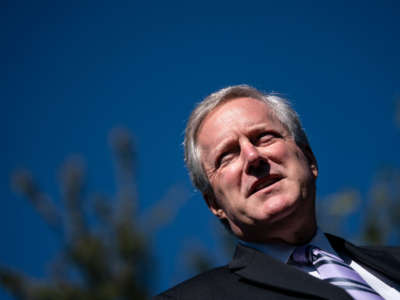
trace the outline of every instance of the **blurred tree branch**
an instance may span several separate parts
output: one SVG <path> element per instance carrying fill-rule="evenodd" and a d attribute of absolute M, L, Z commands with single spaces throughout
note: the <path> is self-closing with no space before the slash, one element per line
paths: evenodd
<path fill-rule="evenodd" d="M 143 227 L 137 210 L 138 204 L 136 185 L 136 157 L 135 148 L 128 132 L 122 129 L 114 129 L 109 136 L 115 159 L 117 191 L 114 201 L 100 194 L 95 194 L 91 197 L 93 204 L 90 209 L 99 225 L 90 220 L 83 207 L 88 201 L 85 191 L 86 186 L 84 165 L 82 158 L 74 157 L 66 161 L 61 168 L 60 179 L 64 210 L 57 210 L 50 198 L 42 192 L 28 170 L 17 170 L 12 177 L 12 184 L 15 190 L 27 198 L 42 218 L 62 237 L 63 243 L 62 251 L 53 264 L 51 277 L 43 283 L 5 267 L 0 267 L 0 284 L 17 299 L 49 300 L 54 299 L 91 299 L 96 300 L 119 299 L 147 299 L 149 295 L 152 265 L 148 237 L 175 211 L 186 195 L 180 188 L 176 188 L 174 193 L 168 195 L 166 199 L 145 213 L 152 218 L 146 218 L 147 223 Z M 176 203 L 171 211 L 163 209 L 167 203 Z M 142 230 L 147 227 L 153 230 Z"/>

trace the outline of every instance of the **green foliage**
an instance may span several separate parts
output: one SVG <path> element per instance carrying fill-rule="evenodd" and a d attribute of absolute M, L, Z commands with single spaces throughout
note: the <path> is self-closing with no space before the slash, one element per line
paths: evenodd
<path fill-rule="evenodd" d="M 152 265 L 148 237 L 152 233 L 142 228 L 150 228 L 154 229 L 168 219 L 166 215 L 170 214 L 175 206 L 168 203 L 169 210 L 164 210 L 164 216 L 157 206 L 147 214 L 146 220 L 154 220 L 153 224 L 143 225 L 137 212 L 137 205 L 135 169 L 135 154 L 132 140 L 126 131 L 120 129 L 113 131 L 110 137 L 115 159 L 117 191 L 114 200 L 102 195 L 86 196 L 85 171 L 83 161 L 76 157 L 69 160 L 61 167 L 60 178 L 64 209 L 58 210 L 48 196 L 42 192 L 30 173 L 25 170 L 15 172 L 12 180 L 14 188 L 28 199 L 39 214 L 56 233 L 60 235 L 63 242 L 62 251 L 53 264 L 53 273 L 50 278 L 40 281 L 26 276 L 7 267 L 0 267 L 0 284 L 17 299 L 50 300 L 72 300 L 145 299 L 149 298 L 149 293 Z M 166 206 L 165 201 L 159 204 L 162 208 Z M 90 204 L 88 211 L 84 209 Z"/>

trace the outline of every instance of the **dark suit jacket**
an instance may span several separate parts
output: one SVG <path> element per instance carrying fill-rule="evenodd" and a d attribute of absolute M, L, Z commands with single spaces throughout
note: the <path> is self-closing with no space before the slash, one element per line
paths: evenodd
<path fill-rule="evenodd" d="M 155 297 L 154 300 L 169 299 L 195 300 L 206 299 L 245 299 L 249 300 L 264 299 L 339 299 L 348 300 L 352 299 L 344 290 L 308 274 L 294 267 L 278 261 L 254 249 L 238 245 L 233 258 L 229 265 L 213 269 L 188 280 Z M 331 235 L 327 235 L 332 246 L 336 251 L 344 253 L 361 265 L 371 269 L 396 283 L 400 283 L 400 248 L 384 247 L 358 247 L 340 238 Z"/>

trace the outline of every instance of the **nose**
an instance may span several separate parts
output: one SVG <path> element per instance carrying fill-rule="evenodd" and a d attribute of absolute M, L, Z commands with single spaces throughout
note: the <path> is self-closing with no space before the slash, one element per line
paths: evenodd
<path fill-rule="evenodd" d="M 249 142 L 246 142 L 242 144 L 242 152 L 244 159 L 244 169 L 247 174 L 252 175 L 258 177 L 265 176 L 269 171 L 269 165 L 267 161 L 261 154 L 256 146 Z"/>

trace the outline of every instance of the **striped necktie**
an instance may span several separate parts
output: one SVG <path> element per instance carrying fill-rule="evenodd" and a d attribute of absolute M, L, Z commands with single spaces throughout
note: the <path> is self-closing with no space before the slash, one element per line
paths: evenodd
<path fill-rule="evenodd" d="M 360 300 L 383 300 L 383 298 L 379 295 L 362 279 L 360 275 L 356 272 L 340 258 L 311 245 L 299 247 L 298 246 L 292 255 L 292 260 L 297 263 L 302 264 L 312 264 L 319 274 L 322 280 L 325 280 L 332 284 L 336 285 L 342 288 L 355 299 Z"/>

